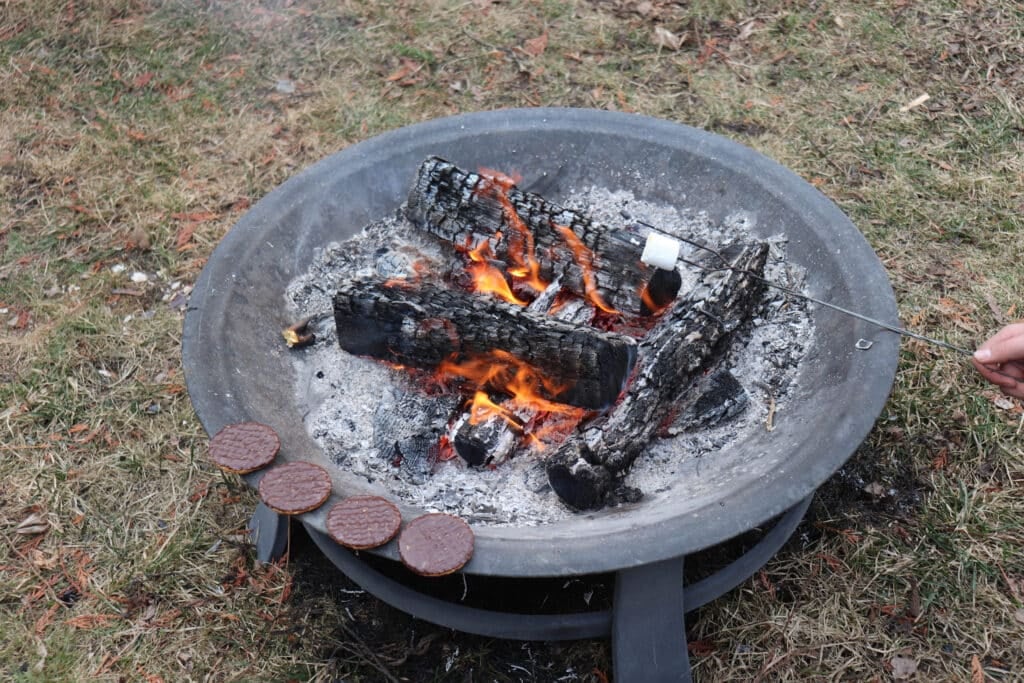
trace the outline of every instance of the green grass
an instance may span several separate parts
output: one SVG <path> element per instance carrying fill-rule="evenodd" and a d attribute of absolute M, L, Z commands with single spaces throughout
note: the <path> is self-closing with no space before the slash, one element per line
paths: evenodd
<path fill-rule="evenodd" d="M 346 146 L 392 128 L 448 114 L 512 106 L 565 105 L 629 110 L 710 129 L 773 157 L 816 185 L 851 217 L 884 260 L 907 326 L 969 348 L 1024 311 L 1021 233 L 1024 224 L 1023 7 L 1018 3 L 756 2 L 732 0 L 635 3 L 596 1 L 473 2 L 100 0 L 87 3 L 16 0 L 0 9 L 0 310 L 0 492 L 0 680 L 443 680 L 553 681 L 574 672 L 578 681 L 600 681 L 611 669 L 608 643 L 522 644 L 462 635 L 414 621 L 361 594 L 305 552 L 286 566 L 256 567 L 242 533 L 255 496 L 205 461 L 205 438 L 184 392 L 179 348 L 182 312 L 167 305 L 172 283 L 191 284 L 213 248 L 246 207 L 299 170 Z M 905 341 L 893 393 L 877 427 L 843 472 L 827 484 L 796 539 L 756 577 L 688 620 L 697 680 L 889 680 L 896 654 L 918 662 L 917 680 L 969 680 L 979 666 L 992 681 L 1023 678 L 1024 470 L 1019 405 L 1006 410 L 959 357 Z M 35 511 L 51 525 L 42 535 L 18 535 L 15 526 Z M 688 37 L 679 52 L 656 46 L 655 25 Z M 423 65 L 408 83 L 387 80 L 405 60 Z M 547 32 L 545 52 L 532 56 L 522 47 Z M 931 99 L 907 112 L 900 109 L 924 92 Z M 284 78 L 297 86 L 290 96 L 274 88 Z M 127 279 L 135 270 L 148 274 L 142 285 Z"/>

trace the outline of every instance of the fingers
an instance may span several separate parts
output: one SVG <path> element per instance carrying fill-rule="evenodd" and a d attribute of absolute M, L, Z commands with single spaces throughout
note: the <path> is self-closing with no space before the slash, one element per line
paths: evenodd
<path fill-rule="evenodd" d="M 983 343 L 973 356 L 980 362 L 990 364 L 1024 359 L 1024 323 L 1015 323 L 1005 327 L 992 337 Z"/>
<path fill-rule="evenodd" d="M 1024 370 L 1019 365 L 1008 363 L 1001 366 L 980 363 L 972 358 L 972 362 L 977 370 L 985 379 L 1001 388 L 1013 388 L 1024 382 Z"/>

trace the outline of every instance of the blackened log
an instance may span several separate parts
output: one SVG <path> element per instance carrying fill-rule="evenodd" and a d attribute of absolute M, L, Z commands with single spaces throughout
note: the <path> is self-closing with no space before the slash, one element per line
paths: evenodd
<path fill-rule="evenodd" d="M 388 282 L 377 279 L 352 279 L 340 284 L 334 299 L 334 312 L 339 344 L 346 351 L 411 367 L 433 369 L 446 360 L 471 360 L 497 350 L 508 353 L 543 373 L 549 386 L 538 388 L 547 399 L 595 410 L 611 404 L 622 391 L 636 356 L 636 341 L 624 336 L 566 323 L 490 297 L 448 289 L 426 282 Z"/>
<path fill-rule="evenodd" d="M 619 312 L 630 315 L 645 315 L 652 313 L 643 302 L 642 292 L 657 270 L 643 263 L 640 258 L 644 245 L 643 238 L 595 222 L 577 211 L 567 209 L 501 180 L 461 169 L 442 159 L 432 156 L 422 164 L 407 200 L 406 215 L 415 226 L 455 245 L 475 247 L 488 239 L 496 258 L 510 266 L 525 265 L 523 252 L 528 250 L 528 239 L 533 241 L 532 255 L 539 269 L 539 275 L 546 283 L 560 277 L 563 286 L 580 296 L 595 292 L 603 303 Z M 679 284 L 670 292 L 663 291 L 672 284 L 662 276 L 659 282 L 659 299 L 667 302 L 676 296 Z M 585 249 L 582 257 L 572 250 L 566 228 Z M 517 219 L 530 235 L 523 235 Z M 588 275 L 586 265 L 590 266 L 592 275 Z"/>
<path fill-rule="evenodd" d="M 432 472 L 440 454 L 440 440 L 455 412 L 460 409 L 463 398 L 455 394 L 432 396 L 411 388 L 387 387 L 373 416 L 373 443 L 380 457 L 402 472 L 413 483 L 422 484 Z"/>
<path fill-rule="evenodd" d="M 743 412 L 749 403 L 749 398 L 741 383 L 728 370 L 720 369 L 704 374 L 689 393 L 694 395 L 694 400 L 682 405 L 677 401 L 678 416 L 665 431 L 665 435 L 677 435 L 684 432 L 710 428 L 729 420 Z"/>
<path fill-rule="evenodd" d="M 513 429 L 502 417 L 490 417 L 474 424 L 466 413 L 453 427 L 452 444 L 457 454 L 470 466 L 498 465 L 511 458 L 518 444 L 520 433 Z"/>
<path fill-rule="evenodd" d="M 695 399 L 696 380 L 723 352 L 731 333 L 749 317 L 759 299 L 764 284 L 753 274 L 762 274 L 768 250 L 767 243 L 743 247 L 729 262 L 733 269 L 704 272 L 694 289 L 667 311 L 639 346 L 636 375 L 620 402 L 605 416 L 565 443 L 547 460 L 546 468 L 552 488 L 571 508 L 586 509 L 601 506 L 617 477 L 623 474 L 659 430 L 677 403 Z"/>

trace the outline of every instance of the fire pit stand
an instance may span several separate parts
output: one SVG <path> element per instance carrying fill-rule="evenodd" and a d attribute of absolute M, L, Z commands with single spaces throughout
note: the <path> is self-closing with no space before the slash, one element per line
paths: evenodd
<path fill-rule="evenodd" d="M 522 186 L 558 201 L 573 190 L 591 187 L 622 189 L 645 201 L 683 207 L 718 225 L 741 217 L 755 238 L 785 237 L 786 260 L 806 270 L 805 292 L 890 324 L 897 323 L 895 300 L 883 267 L 858 230 L 830 200 L 787 169 L 750 149 L 703 131 L 648 117 L 590 110 L 528 109 L 461 115 L 406 127 L 349 147 L 297 175 L 255 204 L 216 248 L 196 283 L 185 318 L 182 354 L 189 394 L 200 421 L 211 436 L 227 424 L 252 420 L 271 426 L 281 438 L 278 462 L 311 461 L 330 471 L 334 501 L 357 494 L 390 495 L 385 485 L 341 468 L 313 440 L 304 421 L 314 397 L 299 390 L 294 350 L 285 349 L 279 332 L 292 322 L 283 297 L 289 283 L 308 268 L 318 249 L 350 237 L 367 224 L 393 213 L 407 196 L 410 179 L 425 158 L 437 154 L 465 168 L 485 167 L 524 174 Z M 415 590 L 372 567 L 399 565 L 395 542 L 356 557 L 326 537 L 326 506 L 297 517 L 326 555 L 365 590 L 411 614 L 464 631 L 508 638 L 551 639 L 611 636 L 618 683 L 690 679 L 683 615 L 749 578 L 779 548 L 799 522 L 814 491 L 850 457 L 869 432 L 886 401 L 895 374 L 899 337 L 825 308 L 811 308 L 814 337 L 771 428 L 750 430 L 723 448 L 696 459 L 682 454 L 672 480 L 635 503 L 577 514 L 540 526 L 474 526 L 475 550 L 463 573 L 508 582 L 615 574 L 612 608 L 602 612 L 541 616 L 511 614 L 440 600 Z M 752 550 L 708 578 L 684 586 L 683 563 L 694 564 L 697 554 L 774 520 L 774 526 Z M 261 505 L 253 516 L 259 558 L 267 560 L 282 552 L 288 522 Z M 425 511 L 396 500 L 407 523 Z M 259 470 L 243 477 L 254 488 L 264 474 Z"/>
<path fill-rule="evenodd" d="M 758 571 L 788 540 L 804 516 L 814 496 L 809 496 L 779 517 L 757 544 L 721 569 L 690 585 L 683 585 L 684 556 L 617 571 L 611 609 L 565 614 L 521 614 L 471 607 L 420 592 L 368 565 L 358 554 L 340 546 L 323 533 L 307 526 L 307 532 L 324 555 L 356 584 L 380 600 L 416 618 L 467 633 L 503 639 L 552 641 L 611 637 L 613 650 L 614 680 L 621 683 L 691 682 L 684 616 L 735 588 Z M 284 553 L 289 520 L 259 503 L 250 523 L 259 561 L 270 562 Z"/>

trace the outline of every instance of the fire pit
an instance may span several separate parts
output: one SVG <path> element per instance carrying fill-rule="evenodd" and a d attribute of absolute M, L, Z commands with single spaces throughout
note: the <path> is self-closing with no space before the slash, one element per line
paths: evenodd
<path fill-rule="evenodd" d="M 329 469 L 336 498 L 365 493 L 387 495 L 386 490 L 332 464 L 306 431 L 289 350 L 281 343 L 280 330 L 290 322 L 284 303 L 284 288 L 313 261 L 315 251 L 394 211 L 406 197 L 415 170 L 425 158 L 438 154 L 465 168 L 516 169 L 525 176 L 520 184 L 555 198 L 580 184 L 628 190 L 641 199 L 705 212 L 709 221 L 720 222 L 740 211 L 751 217 L 751 233 L 764 238 L 782 232 L 787 238 L 787 258 L 806 270 L 806 293 L 894 324 L 894 300 L 882 266 L 854 226 L 830 201 L 786 169 L 751 150 L 705 132 L 650 118 L 589 110 L 535 109 L 464 115 L 403 128 L 346 149 L 293 178 L 258 203 L 222 241 L 197 282 L 184 328 L 183 355 L 190 395 L 203 426 L 211 435 L 226 424 L 252 420 L 271 425 L 281 437 L 280 461 L 308 460 Z M 664 491 L 631 504 L 582 513 L 538 526 L 475 526 L 476 550 L 464 572 L 513 580 L 617 572 L 614 605 L 610 611 L 538 617 L 474 609 L 419 593 L 334 544 L 325 533 L 326 506 L 299 518 L 320 547 L 347 575 L 381 598 L 417 616 L 463 630 L 504 637 L 545 639 L 613 636 L 617 681 L 688 680 L 683 613 L 725 592 L 749 576 L 778 549 L 798 523 L 815 489 L 845 462 L 866 435 L 885 402 L 895 372 L 898 338 L 869 324 L 820 307 L 812 311 L 816 339 L 796 372 L 795 387 L 771 430 L 751 432 L 732 444 L 726 454 L 710 454 Z M 683 558 L 779 517 L 754 550 L 695 586 L 682 586 Z M 280 551 L 284 520 L 261 505 L 254 516 L 261 559 Z M 398 560 L 393 543 L 373 552 L 385 562 Z M 424 511 L 401 505 L 406 521 Z M 255 487 L 260 472 L 245 477 Z M 697 475 L 701 486 L 687 485 Z"/>

